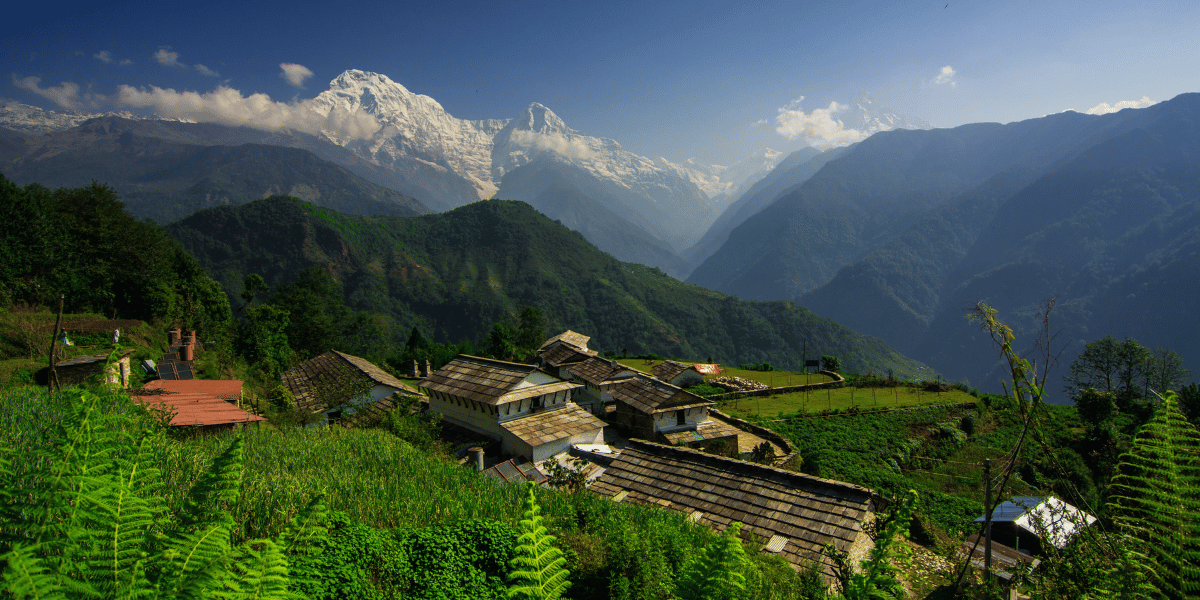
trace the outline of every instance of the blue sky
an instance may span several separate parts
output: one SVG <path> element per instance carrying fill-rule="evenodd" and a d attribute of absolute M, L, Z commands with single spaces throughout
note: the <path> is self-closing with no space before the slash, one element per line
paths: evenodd
<path fill-rule="evenodd" d="M 765 146 L 789 151 L 803 146 L 806 138 L 792 125 L 814 117 L 865 90 L 882 106 L 942 128 L 980 121 L 1011 122 L 1074 108 L 1083 112 L 1105 103 L 1159 101 L 1200 89 L 1200 2 L 1050 2 L 943 0 L 928 2 L 534 2 L 495 0 L 488 2 L 333 3 L 305 2 L 28 4 L 7 10 L 0 96 L 46 108 L 74 107 L 86 111 L 122 110 L 120 86 L 209 93 L 221 86 L 287 103 L 312 98 L 345 69 L 375 71 L 436 100 L 454 116 L 467 119 L 511 118 L 533 101 L 549 106 L 571 127 L 589 135 L 612 138 L 639 155 L 727 164 Z M 292 65 L 293 83 L 284 78 L 283 64 Z"/>

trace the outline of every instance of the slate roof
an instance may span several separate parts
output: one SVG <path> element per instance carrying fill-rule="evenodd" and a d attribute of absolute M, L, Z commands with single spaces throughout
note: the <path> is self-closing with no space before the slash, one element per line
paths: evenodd
<path fill-rule="evenodd" d="M 672 432 L 666 432 L 662 433 L 668 443 L 673 444 L 687 443 L 709 439 L 723 438 L 733 435 L 742 436 L 748 433 L 717 419 L 713 418 L 708 421 L 697 423 L 696 428 Z"/>
<path fill-rule="evenodd" d="M 585 350 L 591 337 L 569 330 L 566 331 L 548 339 L 538 348 L 538 352 L 540 353 L 555 342 L 560 341 L 573 346 L 581 350 Z"/>
<path fill-rule="evenodd" d="M 56 363 L 56 367 L 60 368 L 65 367 L 71 367 L 87 365 L 105 362 L 110 354 L 105 353 L 101 354 L 83 356 L 79 356 L 64 360 Z"/>
<path fill-rule="evenodd" d="M 237 407 L 235 402 L 241 398 L 243 381 L 235 380 L 155 380 L 145 384 L 141 390 L 152 394 L 135 396 L 135 400 L 146 405 L 164 404 L 174 413 L 169 426 L 207 426 L 262 421 L 263 417 L 251 414 Z"/>
<path fill-rule="evenodd" d="M 400 391 L 415 393 L 415 389 L 362 358 L 335 351 L 329 351 L 311 359 L 281 374 L 282 383 L 294 394 L 298 407 L 313 412 L 321 412 L 335 408 L 361 394 L 363 387 L 385 386 Z"/>
<path fill-rule="evenodd" d="M 716 404 L 664 381 L 639 374 L 625 382 L 611 388 L 611 393 L 615 400 L 626 403 L 641 412 L 651 414 L 658 412 L 703 406 L 711 406 Z"/>
<path fill-rule="evenodd" d="M 693 365 L 670 360 L 667 360 L 652 368 L 652 374 L 658 379 L 669 382 L 683 372 L 693 368 Z"/>
<path fill-rule="evenodd" d="M 573 389 L 581 386 L 567 382 L 559 382 L 518 389 L 514 389 L 531 374 L 539 370 L 536 366 L 465 355 L 459 355 L 444 367 L 432 373 L 418 384 L 425 389 L 488 404 L 495 405 L 566 389 Z"/>
<path fill-rule="evenodd" d="M 568 344 L 558 344 L 541 354 L 541 358 L 549 365 L 556 367 L 571 363 L 577 363 L 583 361 L 592 356 L 592 353 L 584 351 Z"/>
<path fill-rule="evenodd" d="M 879 499 L 871 490 L 855 485 L 791 472 L 750 462 L 720 457 L 684 448 L 668 446 L 631 439 L 629 444 L 589 489 L 617 501 L 660 506 L 684 512 L 693 520 L 720 531 L 734 522 L 744 523 L 743 536 L 754 535 L 765 541 L 780 536 L 772 542 L 781 557 L 796 565 L 819 558 L 822 546 L 831 542 L 838 550 L 847 550 L 861 533 L 861 522 L 875 511 Z"/>
<path fill-rule="evenodd" d="M 607 382 L 615 375 L 624 371 L 634 371 L 614 361 L 610 361 L 593 356 L 578 364 L 568 367 L 570 373 L 579 377 L 590 383 L 597 385 Z"/>
<path fill-rule="evenodd" d="M 567 404 L 565 408 L 544 411 L 509 421 L 500 423 L 502 427 L 532 447 L 538 446 L 565 438 L 594 431 L 605 426 L 604 422 L 576 404 Z"/>
<path fill-rule="evenodd" d="M 493 466 L 483 471 L 486 475 L 502 483 L 523 483 L 529 481 L 540 484 L 549 478 L 534 465 L 527 462 L 517 463 L 511 459 Z"/>

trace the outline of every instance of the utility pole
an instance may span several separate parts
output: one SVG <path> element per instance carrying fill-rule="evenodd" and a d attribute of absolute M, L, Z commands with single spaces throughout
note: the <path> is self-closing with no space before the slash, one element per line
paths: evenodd
<path fill-rule="evenodd" d="M 53 393 L 56 389 L 60 388 L 56 371 L 56 364 L 55 347 L 59 331 L 65 295 L 60 293 L 60 303 L 54 328 L 52 332 L 52 337 L 49 354 L 50 368 L 48 383 L 49 390 Z"/>
<path fill-rule="evenodd" d="M 986 513 L 985 518 L 984 532 L 985 538 L 985 581 L 990 583 L 992 574 L 991 526 L 994 509 L 991 504 L 991 459 L 985 459 L 984 464 L 985 506 Z"/>

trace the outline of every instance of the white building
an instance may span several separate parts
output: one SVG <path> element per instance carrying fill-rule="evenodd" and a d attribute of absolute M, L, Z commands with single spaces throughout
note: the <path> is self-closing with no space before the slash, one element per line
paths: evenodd
<path fill-rule="evenodd" d="M 602 442 L 604 423 L 570 400 L 572 393 L 582 385 L 561 380 L 535 366 L 464 355 L 460 355 L 419 383 L 429 396 L 430 410 L 441 413 L 446 421 L 499 440 L 502 453 L 523 456 L 535 463 L 567 450 L 573 443 L 593 444 Z"/>
<path fill-rule="evenodd" d="M 328 351 L 281 374 L 281 381 L 294 396 L 298 408 L 323 415 L 325 422 L 344 420 L 363 413 L 382 413 L 392 408 L 390 397 L 397 392 L 417 393 L 415 389 L 362 358 L 335 351 Z"/>

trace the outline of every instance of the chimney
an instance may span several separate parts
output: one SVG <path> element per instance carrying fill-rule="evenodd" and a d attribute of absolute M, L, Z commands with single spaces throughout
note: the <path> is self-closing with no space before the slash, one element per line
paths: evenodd
<path fill-rule="evenodd" d="M 413 378 L 420 377 L 420 373 L 418 363 L 418 361 L 414 359 L 412 363 L 411 376 Z"/>
<path fill-rule="evenodd" d="M 194 351 L 192 345 L 184 345 L 180 347 L 180 360 L 185 361 L 189 361 L 193 360 L 193 353 Z"/>
<path fill-rule="evenodd" d="M 424 362 L 422 373 L 422 377 L 429 377 L 431 369 L 430 366 L 430 362 L 427 358 Z"/>
<path fill-rule="evenodd" d="M 469 463 L 473 465 L 476 471 L 484 471 L 484 449 L 478 446 L 474 446 L 467 449 L 469 459 Z"/>
<path fill-rule="evenodd" d="M 180 340 L 181 329 L 173 329 L 168 331 L 168 346 L 173 347 L 181 345 Z"/>
<path fill-rule="evenodd" d="M 187 340 L 188 345 L 195 346 L 197 342 L 196 334 L 195 330 L 188 331 Z"/>

